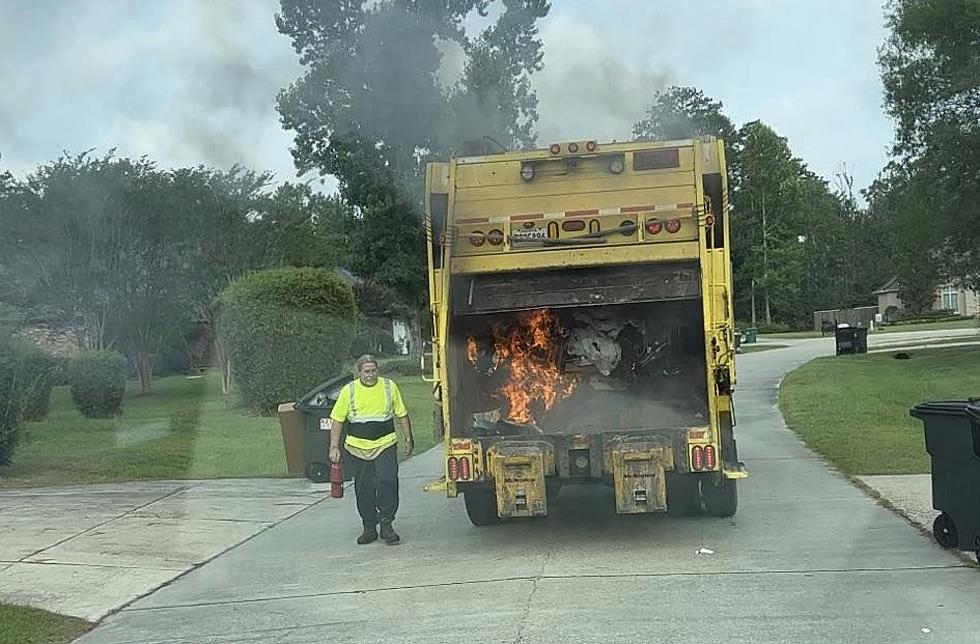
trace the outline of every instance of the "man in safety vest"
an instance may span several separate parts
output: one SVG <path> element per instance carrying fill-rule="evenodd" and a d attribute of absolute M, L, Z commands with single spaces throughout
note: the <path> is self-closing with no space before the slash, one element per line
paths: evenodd
<path fill-rule="evenodd" d="M 399 503 L 397 445 L 398 439 L 393 421 L 397 418 L 402 429 L 405 455 L 410 455 L 414 449 L 410 419 L 399 389 L 395 383 L 386 378 L 379 377 L 377 361 L 372 355 L 362 355 L 356 362 L 359 377 L 341 390 L 331 413 L 331 425 L 330 460 L 336 463 L 340 462 L 340 438 L 344 421 L 349 423 L 344 447 L 354 458 L 354 485 L 357 508 L 363 524 L 363 532 L 357 539 L 358 544 L 363 545 L 376 541 L 379 535 L 377 527 L 380 521 L 380 535 L 386 544 L 395 545 L 401 542 L 392 525 Z"/>

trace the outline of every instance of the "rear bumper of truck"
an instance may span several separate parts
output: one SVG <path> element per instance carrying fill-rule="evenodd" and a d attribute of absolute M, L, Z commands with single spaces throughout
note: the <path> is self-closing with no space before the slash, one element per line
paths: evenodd
<path fill-rule="evenodd" d="M 735 479 L 747 476 L 744 466 L 736 461 L 735 454 L 722 454 L 722 444 L 712 441 L 707 426 L 668 430 L 648 430 L 607 432 L 592 434 L 498 436 L 469 439 L 452 439 L 447 446 L 445 478 L 426 487 L 431 491 L 445 489 L 449 497 L 473 488 L 494 489 L 499 517 L 529 517 L 546 515 L 554 491 L 563 484 L 586 483 L 603 483 L 614 487 L 617 512 L 623 514 L 662 512 L 668 509 L 667 475 Z"/>

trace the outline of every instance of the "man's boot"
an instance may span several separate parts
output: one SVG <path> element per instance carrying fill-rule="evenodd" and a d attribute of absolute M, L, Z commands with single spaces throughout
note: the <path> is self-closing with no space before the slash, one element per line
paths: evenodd
<path fill-rule="evenodd" d="M 357 539 L 357 545 L 364 545 L 369 544 L 377 540 L 379 536 L 375 525 L 364 526 L 363 532 Z"/>
<path fill-rule="evenodd" d="M 398 545 L 400 542 L 400 536 L 392 529 L 392 520 L 388 519 L 381 519 L 381 528 L 380 532 L 382 540 L 388 545 Z"/>

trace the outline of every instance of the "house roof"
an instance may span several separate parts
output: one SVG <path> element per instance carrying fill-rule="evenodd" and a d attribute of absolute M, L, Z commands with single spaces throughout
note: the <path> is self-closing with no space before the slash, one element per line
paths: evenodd
<path fill-rule="evenodd" d="M 890 293 L 900 291 L 900 286 L 899 281 L 897 277 L 892 277 L 891 279 L 873 293 L 875 295 Z"/>

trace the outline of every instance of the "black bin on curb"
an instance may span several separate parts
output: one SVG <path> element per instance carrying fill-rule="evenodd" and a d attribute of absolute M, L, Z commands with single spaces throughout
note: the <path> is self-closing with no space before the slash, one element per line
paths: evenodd
<path fill-rule="evenodd" d="M 942 513 L 934 520 L 933 532 L 937 542 L 943 547 L 975 552 L 980 562 L 980 399 L 929 402 L 923 403 L 910 410 L 910 415 L 923 422 L 926 448 L 931 458 L 933 507 Z"/>
<path fill-rule="evenodd" d="M 305 467 L 304 472 L 307 478 L 314 482 L 320 483 L 329 481 L 330 463 L 329 459 L 330 431 L 331 422 L 329 417 L 333 407 L 343 387 L 353 380 L 352 374 L 344 374 L 331 379 L 319 385 L 305 395 L 295 404 L 295 408 L 303 414 L 303 440 Z M 346 450 L 341 449 L 341 462 L 345 480 L 352 480 L 352 468 L 348 461 L 350 457 Z M 346 423 L 340 440 L 343 445 Z"/>
<path fill-rule="evenodd" d="M 837 355 L 848 354 L 867 353 L 867 339 L 868 329 L 857 327 L 844 327 L 836 329 L 835 335 Z"/>

